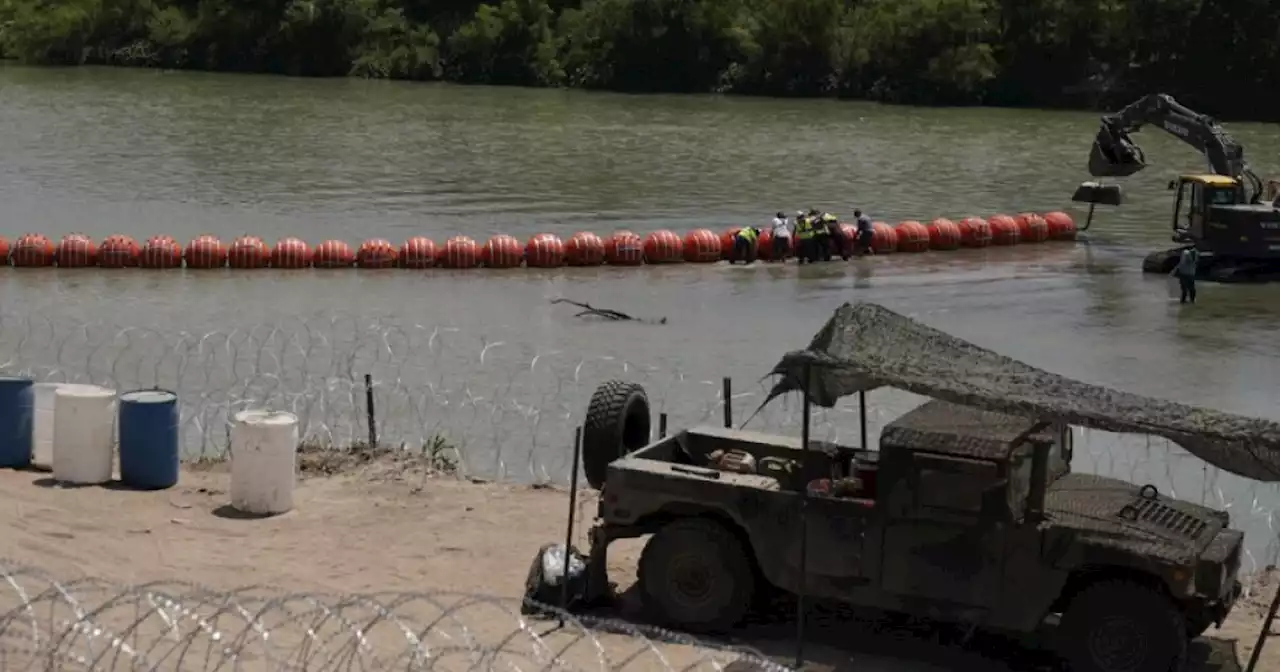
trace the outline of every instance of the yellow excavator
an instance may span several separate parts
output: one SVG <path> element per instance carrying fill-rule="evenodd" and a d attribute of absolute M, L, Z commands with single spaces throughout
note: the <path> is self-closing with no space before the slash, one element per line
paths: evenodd
<path fill-rule="evenodd" d="M 1280 280 L 1280 180 L 1262 181 L 1245 163 L 1243 147 L 1213 118 L 1190 110 L 1166 94 L 1151 94 L 1112 114 L 1104 116 L 1089 157 L 1089 172 L 1096 177 L 1127 177 L 1147 167 L 1145 156 L 1129 135 L 1148 125 L 1154 125 L 1204 153 L 1210 172 L 1182 175 L 1168 185 L 1175 194 L 1172 217 L 1173 241 L 1181 247 L 1155 252 L 1144 258 L 1143 272 L 1170 274 L 1182 249 L 1193 246 L 1201 252 L 1200 275 L 1206 279 L 1223 282 Z"/>

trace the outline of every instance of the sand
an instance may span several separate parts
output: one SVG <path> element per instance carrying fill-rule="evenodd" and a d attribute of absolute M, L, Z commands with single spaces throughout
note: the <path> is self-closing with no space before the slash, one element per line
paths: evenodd
<path fill-rule="evenodd" d="M 159 581 L 190 581 L 222 591 L 251 584 L 267 587 L 245 593 L 245 603 L 265 604 L 256 594 L 304 591 L 337 595 L 359 592 L 428 592 L 451 595 L 436 598 L 452 618 L 454 638 L 464 625 L 472 635 L 495 646 L 517 626 L 509 611 L 487 604 L 451 609 L 465 592 L 495 596 L 513 606 L 520 596 L 531 560 L 541 545 L 562 539 L 567 493 L 558 490 L 465 481 L 433 473 L 432 465 L 379 458 L 356 464 L 337 460 L 322 464 L 311 456 L 296 494 L 296 511 L 262 520 L 237 517 L 227 505 L 228 475 L 218 466 L 184 470 L 180 486 L 161 492 L 137 492 L 108 487 L 64 488 L 38 472 L 0 471 L 0 514 L 5 532 L 2 555 L 10 562 L 34 567 L 65 582 L 85 575 L 131 584 Z M 842 626 L 834 638 L 841 646 L 813 645 L 807 655 L 814 670 L 985 670 L 1028 669 L 1022 654 L 1008 653 L 988 642 L 964 647 L 920 640 L 862 625 Z M 649 644 L 618 635 L 598 635 L 602 646 L 552 634 L 545 640 L 568 646 L 573 669 L 601 669 L 612 666 L 652 670 L 674 667 L 715 670 L 701 649 L 677 644 Z M 1194 645 L 1195 670 L 1242 670 L 1251 649 L 1275 581 L 1263 582 L 1257 595 L 1239 604 L 1228 623 Z M 780 663 L 789 663 L 794 650 L 789 627 L 772 626 L 748 630 L 737 643 L 748 643 Z M 638 546 L 633 544 L 611 554 L 611 578 L 624 585 L 632 581 Z M 1266 650 L 1258 670 L 1280 670 L 1280 640 Z M 22 603 L 0 586 L 0 613 Z M 505 646 L 533 650 L 532 635 L 521 633 Z M 420 621 L 436 618 L 422 608 L 407 606 L 400 612 Z M 277 625 L 280 642 L 304 630 L 296 624 Z M 11 622 L 0 643 L 12 653 L 15 627 Z M 205 669 L 203 661 L 164 665 L 169 669 Z M 544 669 L 526 658 L 508 669 Z M 595 507 L 588 496 L 579 509 L 588 519 Z M 395 648 L 395 636 L 380 635 L 379 646 Z M 538 633 L 556 625 L 534 621 Z M 721 664 L 734 656 L 713 654 Z M 105 600 L 105 591 L 84 601 Z M 195 588 L 164 588 L 170 594 Z M 332 662 L 323 669 L 349 669 Z M 347 629 L 337 637 L 351 639 Z"/>

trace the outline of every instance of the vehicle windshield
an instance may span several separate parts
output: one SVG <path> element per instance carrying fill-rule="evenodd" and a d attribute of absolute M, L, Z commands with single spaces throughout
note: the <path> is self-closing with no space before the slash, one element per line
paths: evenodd
<path fill-rule="evenodd" d="M 1219 187 L 1215 188 L 1207 188 L 1206 195 L 1207 200 L 1210 205 L 1231 205 L 1235 203 L 1235 196 L 1234 189 L 1229 187 Z"/>

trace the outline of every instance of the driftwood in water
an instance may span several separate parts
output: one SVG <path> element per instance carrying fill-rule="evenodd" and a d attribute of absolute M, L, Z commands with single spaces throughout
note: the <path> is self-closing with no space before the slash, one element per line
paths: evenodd
<path fill-rule="evenodd" d="M 618 311 L 593 307 L 589 304 L 561 298 L 551 300 L 551 304 L 568 304 L 583 309 L 574 317 L 598 317 L 613 321 L 633 321 L 651 324 L 665 324 L 667 320 L 663 317 L 657 320 L 636 317 Z"/>

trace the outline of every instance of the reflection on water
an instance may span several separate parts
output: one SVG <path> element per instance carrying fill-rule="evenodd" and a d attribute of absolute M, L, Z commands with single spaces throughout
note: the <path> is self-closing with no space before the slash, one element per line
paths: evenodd
<path fill-rule="evenodd" d="M 170 378 L 190 399 L 225 408 L 255 394 L 310 405 L 312 415 L 353 435 L 360 432 L 350 385 L 333 381 L 376 371 L 386 431 L 411 439 L 438 429 L 464 435 L 470 468 L 520 478 L 561 478 L 568 464 L 564 447 L 595 383 L 608 376 L 641 378 L 676 424 L 714 418 L 718 378 L 731 375 L 746 395 L 782 352 L 802 345 L 842 301 L 873 300 L 990 348 L 1086 381 L 1240 413 L 1280 418 L 1275 407 L 1277 288 L 1204 286 L 1192 309 L 1170 302 L 1165 280 L 1138 273 L 1142 251 L 1167 244 L 1168 176 L 1201 164 L 1185 147 L 1155 133 L 1142 139 L 1154 166 L 1126 181 L 1126 206 L 1100 210 L 1088 244 L 1053 244 L 939 254 L 895 255 L 822 265 L 691 266 L 474 272 L 210 272 L 0 271 L 0 363 L 63 377 L 108 376 L 122 386 Z M 599 94 L 107 70 L 34 70 L 4 66 L 0 70 L 0 236 L 27 231 L 150 234 L 328 238 L 408 237 L 591 230 L 713 227 L 766 219 L 780 207 L 863 208 L 884 221 L 1061 208 L 1082 179 L 1097 115 L 1052 112 L 912 109 L 846 103 Z M 1273 487 L 1244 484 L 1141 438 L 1088 436 L 1079 466 L 1172 488 L 1182 497 L 1228 505 L 1260 557 L 1271 543 L 1270 510 L 1280 502 Z M 663 327 L 586 322 L 547 302 L 558 295 L 643 316 L 668 316 Z M 1280 157 L 1276 127 L 1232 124 L 1253 157 Z M 876 394 L 873 429 L 910 406 L 910 396 Z M 830 437 L 856 432 L 856 414 L 837 408 L 821 426 Z M 217 442 L 216 413 L 192 435 Z M 795 416 L 778 411 L 764 420 L 789 431 Z M 150 331 L 118 338 L 125 327 Z"/>

